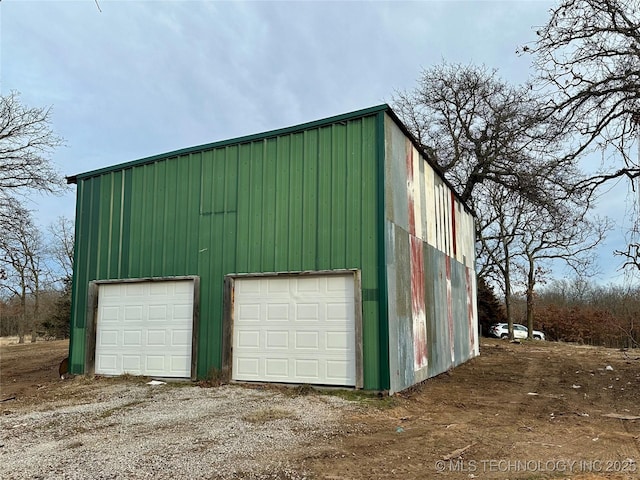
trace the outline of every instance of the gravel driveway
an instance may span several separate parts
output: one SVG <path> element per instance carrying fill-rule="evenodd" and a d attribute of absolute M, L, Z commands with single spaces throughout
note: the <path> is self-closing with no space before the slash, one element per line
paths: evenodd
<path fill-rule="evenodd" d="M 58 400 L 19 412 L 6 411 L 0 419 L 0 479 L 74 479 L 151 478 L 155 479 L 240 478 L 305 478 L 306 474 L 296 461 L 300 454 L 308 454 L 340 432 L 340 420 L 346 412 L 356 410 L 357 405 L 333 396 L 315 394 L 299 396 L 273 389 L 255 389 L 233 385 L 214 388 L 203 388 L 186 384 L 150 385 L 126 382 L 98 386 L 94 396 L 81 404 L 70 405 L 69 399 Z"/>

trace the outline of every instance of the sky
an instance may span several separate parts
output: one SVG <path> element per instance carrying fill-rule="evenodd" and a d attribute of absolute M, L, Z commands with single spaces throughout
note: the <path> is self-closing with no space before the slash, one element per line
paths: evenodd
<path fill-rule="evenodd" d="M 551 1 L 485 1 L 341 2 L 291 1 L 287 2 L 157 1 L 68 0 L 58 1 L 0 0 L 0 94 L 20 91 L 22 104 L 33 107 L 52 106 L 52 127 L 67 143 L 53 153 L 52 159 L 62 174 L 67 176 L 183 148 L 290 126 L 392 101 L 394 90 L 413 89 L 422 70 L 442 62 L 483 65 L 497 69 L 502 79 L 521 84 L 531 75 L 530 57 L 516 55 L 516 48 L 535 39 L 535 27 L 545 24 Z M 617 225 L 597 251 L 601 273 L 593 280 L 600 283 L 621 282 L 620 261 L 611 252 L 624 246 L 622 217 L 625 211 L 627 186 L 621 183 L 601 197 L 597 214 L 611 216 Z M 75 188 L 73 184 L 63 196 L 33 197 L 32 206 L 42 226 L 61 216 L 74 218 Z"/>

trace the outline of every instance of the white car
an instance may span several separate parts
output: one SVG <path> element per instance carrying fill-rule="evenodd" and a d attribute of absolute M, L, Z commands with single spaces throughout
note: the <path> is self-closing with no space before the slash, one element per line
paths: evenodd
<path fill-rule="evenodd" d="M 497 338 L 508 338 L 509 334 L 508 329 L 508 323 L 498 323 L 492 325 L 489 329 L 489 333 L 493 336 Z M 514 339 L 526 339 L 528 336 L 528 328 L 520 324 L 513 324 Z M 543 332 L 537 330 L 533 330 L 533 338 L 537 340 L 545 340 L 545 336 Z"/>

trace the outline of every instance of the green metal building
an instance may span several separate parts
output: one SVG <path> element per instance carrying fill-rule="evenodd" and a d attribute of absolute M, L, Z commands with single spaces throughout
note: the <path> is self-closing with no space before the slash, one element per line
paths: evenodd
<path fill-rule="evenodd" d="M 69 177 L 68 182 L 77 184 L 76 236 L 70 347 L 70 372 L 112 375 L 128 373 L 158 377 L 204 378 L 221 374 L 229 380 L 334 385 L 396 392 L 444 371 L 478 354 L 473 216 L 429 162 L 389 106 L 383 105 L 292 127 L 167 153 Z"/>

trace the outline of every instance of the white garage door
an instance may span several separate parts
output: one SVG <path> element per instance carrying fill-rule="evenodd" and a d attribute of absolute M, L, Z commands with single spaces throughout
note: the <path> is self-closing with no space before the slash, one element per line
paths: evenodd
<path fill-rule="evenodd" d="M 164 281 L 100 284 L 98 288 L 98 305 L 96 335 L 95 374 L 119 375 L 125 373 L 140 375 L 170 377 L 191 377 L 191 365 L 194 284 L 192 280 Z"/>
<path fill-rule="evenodd" d="M 351 386 L 356 385 L 354 275 L 319 275 L 317 276 L 261 277 L 236 279 L 234 291 L 233 357 L 232 378 L 238 380 L 304 383 Z"/>

